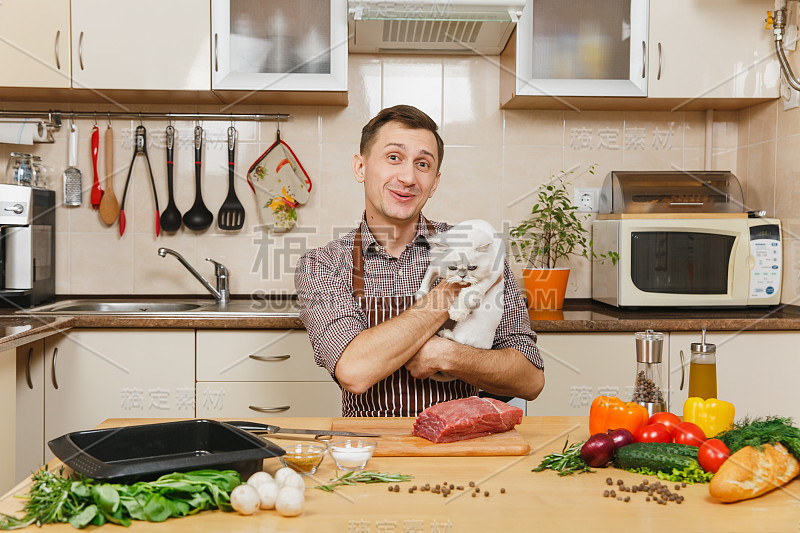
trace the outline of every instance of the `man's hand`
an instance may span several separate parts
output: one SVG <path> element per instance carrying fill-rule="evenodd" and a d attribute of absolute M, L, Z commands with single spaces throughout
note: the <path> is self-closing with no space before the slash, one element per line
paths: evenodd
<path fill-rule="evenodd" d="M 435 334 L 427 340 L 423 345 L 404 365 L 414 378 L 421 379 L 425 379 L 442 370 L 441 364 L 444 356 L 455 344 L 454 342 L 443 338 Z"/>

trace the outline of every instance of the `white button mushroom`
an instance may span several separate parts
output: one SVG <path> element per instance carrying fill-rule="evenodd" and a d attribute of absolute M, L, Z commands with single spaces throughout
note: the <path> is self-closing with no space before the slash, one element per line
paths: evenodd
<path fill-rule="evenodd" d="M 277 497 L 280 490 L 279 486 L 275 482 L 271 481 L 259 485 L 257 489 L 260 499 L 260 505 L 261 509 L 274 509 Z"/>
<path fill-rule="evenodd" d="M 244 515 L 251 515 L 257 512 L 260 506 L 260 497 L 257 489 L 247 484 L 243 484 L 234 488 L 231 494 L 231 504 L 234 510 Z"/>
<path fill-rule="evenodd" d="M 272 476 L 268 473 L 263 471 L 257 471 L 247 480 L 247 484 L 256 488 L 262 484 L 266 482 L 272 482 L 273 480 Z"/>
<path fill-rule="evenodd" d="M 275 481 L 279 487 L 284 487 L 286 478 L 290 476 L 299 476 L 296 471 L 289 467 L 283 467 L 276 472 L 274 476 Z"/>
<path fill-rule="evenodd" d="M 280 489 L 274 506 L 280 515 L 287 517 L 297 516 L 303 512 L 305 500 L 304 497 L 304 493 L 300 489 L 289 487 L 285 487 Z"/>
<path fill-rule="evenodd" d="M 301 475 L 296 475 L 292 476 L 285 476 L 283 487 L 287 487 L 296 488 L 302 491 L 304 491 L 306 487 L 305 483 Z"/>

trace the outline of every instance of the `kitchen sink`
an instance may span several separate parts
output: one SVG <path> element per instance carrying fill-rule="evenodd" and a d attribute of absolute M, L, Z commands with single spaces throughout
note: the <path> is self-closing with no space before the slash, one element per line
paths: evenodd
<path fill-rule="evenodd" d="M 38 315 L 74 315 L 78 316 L 93 315 L 146 316 L 201 317 L 297 317 L 299 313 L 299 304 L 295 298 L 234 300 L 224 304 L 219 304 L 212 300 L 142 300 L 79 299 L 62 301 L 17 312 L 17 314 Z"/>
<path fill-rule="evenodd" d="M 111 313 L 166 313 L 187 311 L 201 308 L 201 304 L 162 302 L 89 302 L 69 303 L 58 305 L 57 303 L 52 309 L 53 312 L 69 313 L 84 312 Z"/>

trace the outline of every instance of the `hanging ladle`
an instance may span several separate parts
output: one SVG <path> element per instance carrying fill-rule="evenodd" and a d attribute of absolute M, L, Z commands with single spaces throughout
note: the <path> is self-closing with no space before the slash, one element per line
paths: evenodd
<path fill-rule="evenodd" d="M 174 136 L 175 130 L 170 124 L 166 129 L 167 176 L 168 178 L 168 194 L 169 198 L 167 207 L 161 215 L 161 226 L 163 230 L 172 232 L 180 229 L 182 222 L 181 214 L 174 201 L 173 184 L 173 166 L 174 144 Z"/>
<path fill-rule="evenodd" d="M 203 202 L 202 196 L 201 179 L 201 157 L 203 138 L 203 130 L 201 126 L 196 126 L 194 132 L 195 160 L 196 190 L 195 200 L 192 207 L 183 216 L 183 222 L 186 227 L 192 230 L 199 231 L 206 229 L 213 223 L 213 215 L 206 207 Z"/>

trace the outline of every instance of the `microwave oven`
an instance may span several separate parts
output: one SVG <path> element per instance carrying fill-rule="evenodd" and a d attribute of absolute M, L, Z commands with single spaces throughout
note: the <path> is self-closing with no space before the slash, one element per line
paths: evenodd
<path fill-rule="evenodd" d="M 675 306 L 680 307 L 721 307 L 772 306 L 780 303 L 782 274 L 782 237 L 780 221 L 776 219 L 748 218 L 740 216 L 727 218 L 623 218 L 595 221 L 593 225 L 593 242 L 596 253 L 616 252 L 618 256 L 617 261 L 594 259 L 592 266 L 592 299 L 619 307 Z"/>

